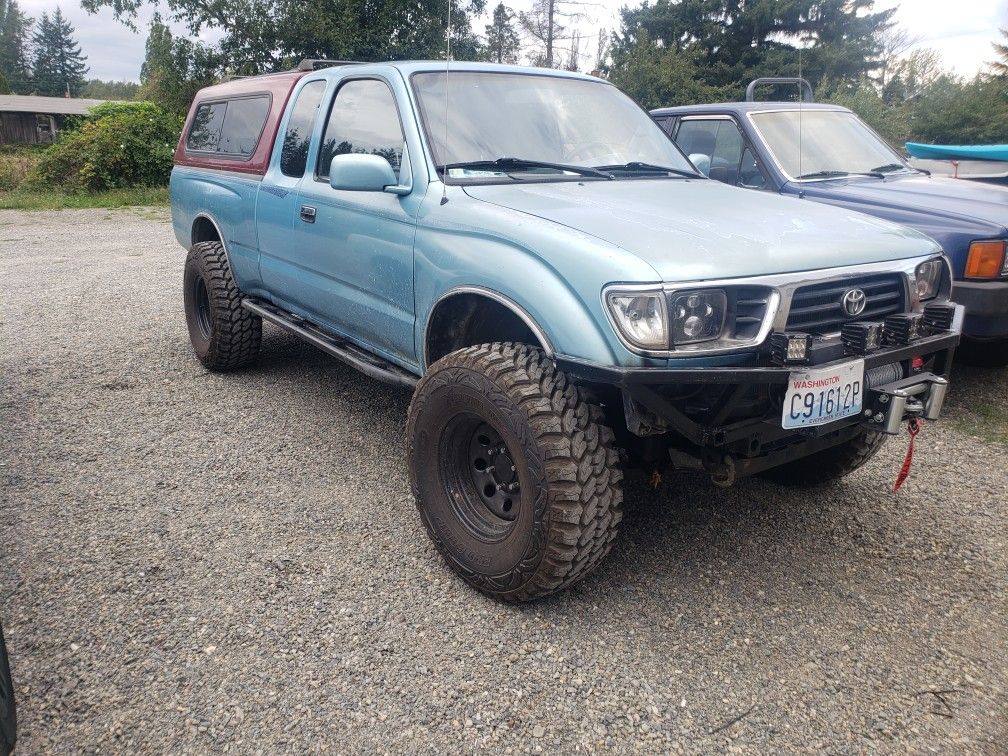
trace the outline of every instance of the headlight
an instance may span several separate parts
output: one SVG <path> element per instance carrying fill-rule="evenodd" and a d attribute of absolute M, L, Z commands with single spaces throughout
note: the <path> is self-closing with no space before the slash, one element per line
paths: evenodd
<path fill-rule="evenodd" d="M 1005 254 L 1006 248 L 1006 241 L 973 241 L 970 246 L 965 271 L 965 277 L 987 279 L 1008 275 L 1008 261 Z"/>
<path fill-rule="evenodd" d="M 937 294 L 941 284 L 943 264 L 942 260 L 937 259 L 924 262 L 917 266 L 915 270 L 916 288 L 918 300 L 923 301 L 934 298 Z"/>
<path fill-rule="evenodd" d="M 664 296 L 663 291 L 643 292 L 610 291 L 607 295 L 607 303 L 616 325 L 624 339 L 632 345 L 645 350 L 667 350 L 669 344 L 666 323 Z"/>
<path fill-rule="evenodd" d="M 706 289 L 691 291 L 681 291 L 673 293 L 670 304 L 671 338 L 672 345 L 678 345 L 708 341 L 719 338 L 723 328 L 727 307 L 726 291 L 719 289 Z"/>

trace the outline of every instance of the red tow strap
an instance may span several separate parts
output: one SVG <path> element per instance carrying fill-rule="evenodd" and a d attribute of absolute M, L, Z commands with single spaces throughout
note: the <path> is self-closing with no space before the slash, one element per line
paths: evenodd
<path fill-rule="evenodd" d="M 914 445 L 915 439 L 922 427 L 918 418 L 914 417 L 908 421 L 908 430 L 910 439 L 906 455 L 894 485 L 893 489 L 894 493 L 898 491 L 909 475 L 913 459 Z"/>

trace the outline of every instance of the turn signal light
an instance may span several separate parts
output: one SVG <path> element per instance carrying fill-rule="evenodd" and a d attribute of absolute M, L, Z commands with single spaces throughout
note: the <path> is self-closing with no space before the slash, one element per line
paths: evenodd
<path fill-rule="evenodd" d="M 774 363 L 779 365 L 794 364 L 808 364 L 811 356 L 811 335 L 802 333 L 794 333 L 780 332 L 771 334 L 770 339 L 771 358 Z"/>
<path fill-rule="evenodd" d="M 1008 273 L 1005 263 L 1005 255 L 1006 241 L 976 241 L 971 243 L 964 274 L 966 278 L 996 278 Z"/>
<path fill-rule="evenodd" d="M 922 315 L 914 313 L 915 314 L 897 314 L 886 317 L 884 324 L 885 340 L 887 344 L 900 345 L 906 345 L 920 338 L 921 333 Z"/>
<path fill-rule="evenodd" d="M 884 332 L 882 323 L 876 322 L 862 321 L 844 324 L 841 330 L 841 338 L 846 350 L 853 354 L 864 355 L 875 351 L 881 346 Z"/>

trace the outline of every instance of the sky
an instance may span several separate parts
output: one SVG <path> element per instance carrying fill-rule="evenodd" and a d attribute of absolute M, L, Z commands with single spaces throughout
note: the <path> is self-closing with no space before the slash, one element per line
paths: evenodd
<path fill-rule="evenodd" d="M 990 44 L 999 37 L 998 27 L 1008 27 L 1008 0 L 905 0 L 876 0 L 876 9 L 898 6 L 896 17 L 898 24 L 920 40 L 917 46 L 938 49 L 945 67 L 967 77 L 974 75 L 994 55 Z M 19 0 L 22 10 L 34 17 L 59 5 L 76 29 L 78 39 L 90 67 L 89 77 L 110 80 L 137 80 L 143 59 L 147 24 L 152 14 L 148 9 L 141 15 L 138 33 L 115 21 L 108 8 L 94 15 L 84 12 L 76 2 L 57 3 L 53 0 Z M 635 4 L 634 0 L 589 0 L 585 5 L 585 18 L 576 23 L 585 39 L 582 48 L 594 54 L 600 26 L 610 30 L 618 25 L 618 11 L 622 5 Z M 527 9 L 531 4 L 531 0 L 504 0 L 515 9 Z M 482 32 L 486 19 L 473 24 L 478 32 Z M 488 0 L 488 9 L 496 3 Z"/>

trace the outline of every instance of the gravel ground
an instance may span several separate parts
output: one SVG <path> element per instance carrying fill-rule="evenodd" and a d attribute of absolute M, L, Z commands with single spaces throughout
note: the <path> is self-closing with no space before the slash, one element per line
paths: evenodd
<path fill-rule="evenodd" d="M 1008 507 L 1004 447 L 966 434 L 956 416 L 978 401 L 1004 412 L 1008 371 L 959 371 L 949 418 L 922 432 L 912 477 L 898 496 L 889 491 L 906 447 L 902 438 L 838 487 L 801 494 L 755 480 L 724 491 L 691 476 L 668 478 L 656 492 L 636 482 L 628 488 L 625 528 L 611 556 L 588 580 L 559 596 L 525 609 L 497 605 L 451 576 L 422 531 L 408 488 L 402 439 L 408 395 L 362 376 L 269 326 L 259 366 L 229 377 L 207 374 L 192 357 L 180 308 L 183 256 L 162 210 L 128 211 L 0 212 L 3 491 L 0 500 L 0 605 L 19 697 L 21 752 L 338 751 L 574 751 L 610 748 L 651 752 L 884 751 L 1004 753 L 1008 735 Z"/>

